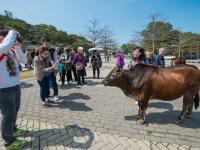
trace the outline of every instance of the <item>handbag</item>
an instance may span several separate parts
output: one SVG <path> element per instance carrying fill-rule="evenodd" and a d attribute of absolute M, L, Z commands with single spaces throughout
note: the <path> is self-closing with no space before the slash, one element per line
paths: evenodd
<path fill-rule="evenodd" d="M 62 64 L 58 64 L 58 72 L 61 73 L 62 73 L 63 65 Z"/>
<path fill-rule="evenodd" d="M 70 63 L 64 63 L 63 66 L 64 70 L 70 70 L 72 68 L 72 64 Z"/>
<path fill-rule="evenodd" d="M 101 60 L 97 61 L 97 62 L 96 66 L 97 64 L 97 68 L 101 68 L 102 66 L 102 61 Z"/>
<path fill-rule="evenodd" d="M 84 70 L 84 66 L 83 63 L 77 63 L 76 65 L 76 69 L 77 71 L 81 71 Z"/>

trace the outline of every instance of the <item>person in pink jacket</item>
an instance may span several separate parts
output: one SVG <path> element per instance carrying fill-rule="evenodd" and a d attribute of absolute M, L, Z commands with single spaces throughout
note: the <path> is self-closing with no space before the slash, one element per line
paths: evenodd
<path fill-rule="evenodd" d="M 124 60 L 124 55 L 122 50 L 119 50 L 117 54 L 116 53 L 115 62 L 117 66 L 117 67 L 123 69 L 124 65 L 125 65 Z"/>

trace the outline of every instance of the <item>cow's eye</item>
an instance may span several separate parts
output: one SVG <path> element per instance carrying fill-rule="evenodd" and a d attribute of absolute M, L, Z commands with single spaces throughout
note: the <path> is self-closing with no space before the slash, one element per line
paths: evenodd
<path fill-rule="evenodd" d="M 112 74 L 111 76 L 110 74 L 110 79 L 112 79 L 116 77 L 116 74 Z"/>

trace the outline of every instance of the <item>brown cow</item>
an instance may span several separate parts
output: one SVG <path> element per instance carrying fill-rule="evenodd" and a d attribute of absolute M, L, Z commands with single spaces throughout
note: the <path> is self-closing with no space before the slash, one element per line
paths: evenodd
<path fill-rule="evenodd" d="M 186 64 L 186 60 L 184 58 L 180 57 L 175 57 L 177 58 L 173 58 L 171 61 L 171 66 L 175 66 L 181 64 Z"/>
<path fill-rule="evenodd" d="M 120 88 L 124 93 L 127 96 L 135 99 L 138 103 L 139 108 L 138 119 L 142 119 L 141 120 L 143 124 L 145 121 L 145 115 L 149 100 L 155 99 L 159 99 L 165 101 L 169 101 L 174 100 L 184 95 L 183 102 L 183 106 L 182 111 L 180 115 L 177 119 L 177 123 L 181 122 L 186 117 L 191 115 L 193 102 L 196 110 L 199 106 L 199 101 L 200 79 L 200 71 L 195 66 L 189 65 L 179 65 L 175 67 L 161 68 L 154 66 L 147 65 L 143 64 L 138 64 L 131 70 L 126 70 L 118 69 L 117 67 L 112 70 L 109 74 L 103 81 L 105 86 L 112 86 Z"/>

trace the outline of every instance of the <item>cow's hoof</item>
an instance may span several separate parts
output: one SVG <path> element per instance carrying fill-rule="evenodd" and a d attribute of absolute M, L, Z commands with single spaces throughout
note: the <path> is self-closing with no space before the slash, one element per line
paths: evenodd
<path fill-rule="evenodd" d="M 187 114 L 186 117 L 186 119 L 191 119 L 191 114 Z"/>
<path fill-rule="evenodd" d="M 138 124 L 143 125 L 146 123 L 145 120 L 139 119 L 138 122 Z"/>
<path fill-rule="evenodd" d="M 175 122 L 177 124 L 182 124 L 183 122 L 183 120 L 179 117 L 178 116 Z"/>
<path fill-rule="evenodd" d="M 139 114 L 135 116 L 136 120 L 140 120 L 141 118 Z"/>

